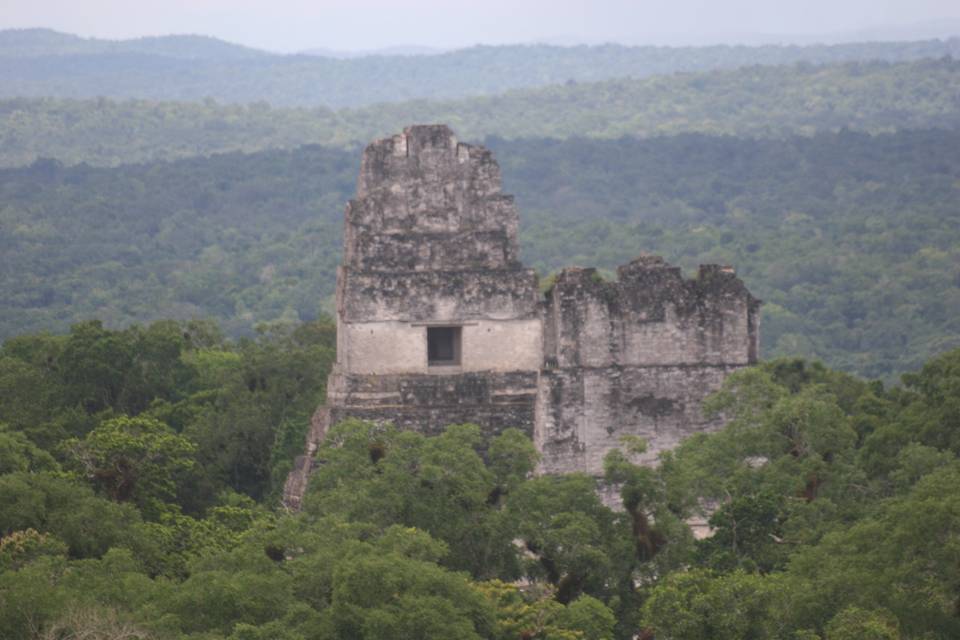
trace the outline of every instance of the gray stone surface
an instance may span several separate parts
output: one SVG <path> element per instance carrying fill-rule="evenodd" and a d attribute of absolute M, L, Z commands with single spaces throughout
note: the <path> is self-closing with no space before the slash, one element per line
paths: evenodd
<path fill-rule="evenodd" d="M 542 455 L 541 473 L 602 472 L 602 457 L 627 434 L 645 437 L 650 449 L 639 459 L 646 464 L 690 434 L 720 426 L 701 415 L 701 402 L 733 370 L 757 361 L 759 304 L 729 267 L 707 265 L 691 280 L 656 256 L 642 256 L 619 268 L 616 282 L 604 282 L 593 269 L 572 268 L 562 271 L 546 295 L 540 294 L 536 274 L 518 262 L 517 214 L 512 197 L 501 193 L 499 168 L 488 150 L 458 142 L 448 126 L 410 126 L 401 134 L 370 144 L 363 154 L 356 198 L 346 205 L 344 259 L 337 275 L 338 360 L 328 381 L 327 404 L 316 411 L 303 456 L 298 457 L 285 487 L 284 502 L 298 509 L 309 478 L 313 455 L 331 425 L 350 417 L 435 433 L 452 423 L 476 422 L 490 435 L 515 426 L 532 436 Z M 460 326 L 461 358 L 455 366 L 435 366 L 427 362 L 426 334 L 429 326 Z"/>
<path fill-rule="evenodd" d="M 399 135 L 372 143 L 364 152 L 358 183 L 357 198 L 347 205 L 344 259 L 345 266 L 362 271 L 409 271 L 499 269 L 519 267 L 517 236 L 518 219 L 512 196 L 501 194 L 499 167 L 488 150 L 458 142 L 447 126 L 413 126 Z"/>
<path fill-rule="evenodd" d="M 642 436 L 649 446 L 639 462 L 654 463 L 659 453 L 674 446 L 691 433 L 719 428 L 720 422 L 706 420 L 700 409 L 704 397 L 717 389 L 729 372 L 757 361 L 759 300 L 753 298 L 731 269 L 713 265 L 701 267 L 696 279 L 684 279 L 679 269 L 654 256 L 642 256 L 619 268 L 617 282 L 604 282 L 593 269 L 576 268 L 563 270 L 546 296 L 544 316 L 544 366 L 540 374 L 536 412 L 535 442 L 542 453 L 541 472 L 552 473 L 579 471 L 600 475 L 603 457 L 625 435 Z"/>

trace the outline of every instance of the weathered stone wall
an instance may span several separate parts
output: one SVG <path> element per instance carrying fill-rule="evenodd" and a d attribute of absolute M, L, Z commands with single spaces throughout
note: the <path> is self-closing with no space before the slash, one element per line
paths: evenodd
<path fill-rule="evenodd" d="M 514 371 L 503 373 L 482 372 L 472 373 L 379 375 L 347 375 L 333 376 L 328 391 L 328 403 L 334 413 L 334 425 L 341 417 L 352 417 L 379 422 L 388 421 L 402 428 L 411 428 L 426 433 L 436 434 L 448 425 L 471 422 L 480 424 L 487 435 L 495 435 L 507 428 L 517 427 L 532 435 L 537 381 L 537 371 Z"/>
<path fill-rule="evenodd" d="M 356 198 L 346 205 L 344 261 L 337 274 L 338 360 L 328 381 L 328 402 L 315 413 L 304 455 L 298 458 L 284 490 L 285 504 L 297 509 L 310 473 L 312 456 L 330 426 L 350 417 L 435 433 L 452 423 L 477 422 L 489 436 L 514 426 L 532 435 L 542 455 L 541 471 L 551 473 L 578 471 L 601 474 L 603 456 L 627 434 L 645 437 L 650 448 L 641 461 L 653 463 L 660 452 L 678 444 L 686 435 L 720 426 L 701 415 L 701 402 L 731 371 L 756 361 L 758 350 L 758 304 L 729 267 L 704 266 L 693 280 L 657 257 L 643 256 L 619 268 L 617 282 L 604 282 L 592 268 L 563 270 L 546 296 L 540 294 L 536 274 L 519 263 L 517 241 L 518 219 L 512 197 L 500 193 L 500 170 L 488 150 L 460 143 L 446 126 L 419 126 L 371 144 L 364 152 Z M 459 326 L 459 363 L 440 366 L 428 364 L 427 331 L 431 326 Z"/>
<path fill-rule="evenodd" d="M 347 205 L 344 266 L 361 271 L 406 271 L 498 269 L 519 267 L 517 240 L 518 220 L 512 197 L 501 193 L 499 168 L 488 150 L 458 142 L 447 126 L 418 126 L 405 129 L 403 134 L 371 143 L 364 152 L 358 184 L 357 198 Z"/>
<path fill-rule="evenodd" d="M 637 462 L 653 464 L 660 452 L 673 448 L 683 439 L 694 433 L 712 430 L 721 426 L 718 422 L 705 420 L 699 408 L 705 396 L 719 388 L 723 378 L 738 367 L 718 365 L 650 366 L 574 367 L 542 370 L 539 380 L 534 441 L 542 455 L 540 471 L 546 473 L 563 473 L 579 471 L 601 476 L 603 458 L 610 449 L 620 446 L 624 435 L 638 435 L 647 441 L 648 450 Z"/>
<path fill-rule="evenodd" d="M 338 315 L 349 322 L 368 322 L 401 319 L 413 321 L 449 320 L 453 319 L 472 320 L 486 318 L 498 319 L 531 318 L 538 317 L 538 304 L 541 298 L 536 275 L 532 270 L 518 268 L 479 271 L 441 270 L 418 272 L 360 272 L 350 269 L 340 269 L 338 283 Z"/>
<path fill-rule="evenodd" d="M 477 422 L 490 436 L 508 427 L 519 427 L 532 436 L 538 372 L 542 362 L 542 328 L 538 277 L 519 263 L 517 241 L 518 218 L 512 197 L 501 193 L 499 168 L 488 150 L 459 143 L 446 126 L 419 126 L 405 129 L 403 134 L 370 144 L 363 155 L 356 199 L 347 204 L 345 219 L 344 262 L 338 271 L 337 304 L 338 360 L 328 381 L 328 403 L 316 413 L 304 456 L 298 459 L 285 488 L 285 502 L 296 509 L 305 488 L 312 455 L 329 426 L 350 417 L 433 433 L 452 423 Z M 428 365 L 427 331 L 430 326 L 459 326 L 459 364 Z"/>
<path fill-rule="evenodd" d="M 577 471 L 601 474 L 603 456 L 626 435 L 642 436 L 649 447 L 641 462 L 653 463 L 661 451 L 672 448 L 691 433 L 718 428 L 719 422 L 706 420 L 700 409 L 704 397 L 718 388 L 729 371 L 756 362 L 758 302 L 729 268 L 702 266 L 697 278 L 689 280 L 659 257 L 643 256 L 619 269 L 617 282 L 604 282 L 593 269 L 567 269 L 560 273 L 546 298 L 544 316 L 544 366 L 539 379 L 536 413 L 535 441 L 543 456 L 540 470 L 549 473 Z"/>
<path fill-rule="evenodd" d="M 547 364 L 560 367 L 630 365 L 635 366 L 692 364 L 745 365 L 755 360 L 758 335 L 756 312 L 758 303 L 732 271 L 712 265 L 701 267 L 697 279 L 684 279 L 679 268 L 672 267 L 656 256 L 643 256 L 619 268 L 617 282 L 603 282 L 594 269 L 570 268 L 560 273 L 546 299 L 544 354 Z"/>
<path fill-rule="evenodd" d="M 538 370 L 541 358 L 541 326 L 538 314 L 539 294 L 536 273 L 522 267 L 517 258 L 517 214 L 511 197 L 501 193 L 499 168 L 488 150 L 460 143 L 446 126 L 408 127 L 401 135 L 371 143 L 364 153 L 356 199 L 347 204 L 344 265 L 338 270 L 338 369 L 345 373 L 428 373 L 426 325 L 462 326 L 461 364 L 456 372 Z"/>

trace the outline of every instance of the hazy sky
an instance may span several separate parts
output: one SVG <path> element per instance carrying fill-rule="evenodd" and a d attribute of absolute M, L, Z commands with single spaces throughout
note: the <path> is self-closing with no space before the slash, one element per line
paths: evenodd
<path fill-rule="evenodd" d="M 543 40 L 677 44 L 761 40 L 795 36 L 867 33 L 874 29 L 922 25 L 929 29 L 945 24 L 960 26 L 960 0 L 701 0 L 490 0 L 470 1 L 406 0 L 0 0 L 0 28 L 47 27 L 87 36 L 119 38 L 176 33 L 198 33 L 275 51 L 294 51 L 312 47 L 355 50 L 412 44 L 450 48 L 480 43 L 495 44 Z"/>

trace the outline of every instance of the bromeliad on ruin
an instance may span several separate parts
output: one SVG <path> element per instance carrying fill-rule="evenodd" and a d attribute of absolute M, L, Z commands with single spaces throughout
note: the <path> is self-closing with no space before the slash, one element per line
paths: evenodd
<path fill-rule="evenodd" d="M 540 452 L 543 473 L 582 471 L 600 475 L 603 456 L 627 434 L 647 439 L 646 463 L 690 434 L 721 426 L 701 415 L 700 404 L 732 370 L 754 363 L 758 354 L 758 304 L 730 267 L 702 266 L 697 277 L 689 280 L 659 257 L 643 256 L 619 268 L 616 282 L 604 282 L 593 269 L 563 269 L 545 295 L 540 292 L 537 274 L 520 263 L 517 237 L 518 217 L 512 196 L 502 194 L 499 168 L 489 150 L 459 142 L 446 125 L 411 126 L 401 134 L 371 143 L 363 154 L 356 198 L 347 203 L 343 263 L 337 273 L 337 360 L 327 384 L 327 403 L 315 412 L 304 455 L 298 458 L 285 486 L 284 499 L 289 508 L 299 508 L 314 454 L 328 427 L 350 417 L 434 433 L 453 423 L 475 423 L 491 434 L 516 426 L 531 436 Z"/>

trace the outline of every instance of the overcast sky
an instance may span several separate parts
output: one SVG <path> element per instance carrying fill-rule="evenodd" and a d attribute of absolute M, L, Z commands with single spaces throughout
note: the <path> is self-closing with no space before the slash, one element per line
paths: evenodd
<path fill-rule="evenodd" d="M 577 42 L 616 41 L 630 43 L 683 44 L 742 41 L 810 40 L 811 35 L 827 40 L 859 34 L 884 37 L 942 35 L 944 29 L 960 31 L 960 1 L 956 0 L 651 0 L 485 0 L 475 1 L 401 0 L 0 0 L 0 28 L 47 27 L 87 36 L 123 38 L 174 33 L 197 33 L 276 51 L 290 52 L 315 47 L 346 50 L 359 50 L 411 44 L 443 48 L 536 41 Z"/>

